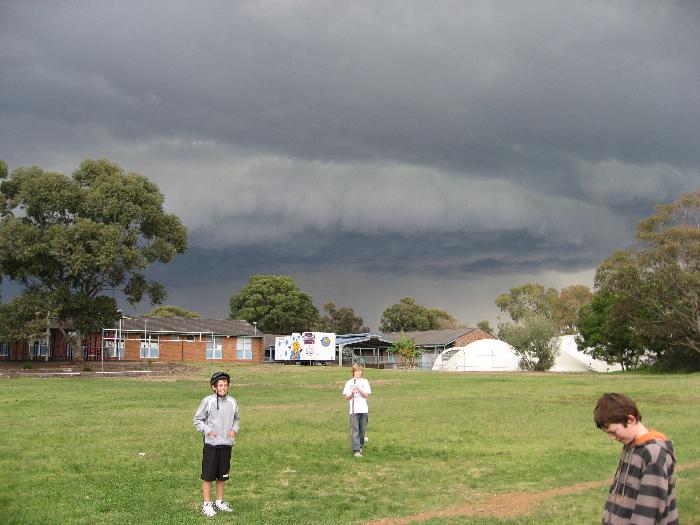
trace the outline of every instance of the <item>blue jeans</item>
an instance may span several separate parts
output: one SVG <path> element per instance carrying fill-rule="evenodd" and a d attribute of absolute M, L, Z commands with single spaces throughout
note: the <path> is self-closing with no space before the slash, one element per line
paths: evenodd
<path fill-rule="evenodd" d="M 350 414 L 351 440 L 351 444 L 353 451 L 361 451 L 364 445 L 366 428 L 368 420 L 368 413 L 359 413 L 357 414 Z"/>

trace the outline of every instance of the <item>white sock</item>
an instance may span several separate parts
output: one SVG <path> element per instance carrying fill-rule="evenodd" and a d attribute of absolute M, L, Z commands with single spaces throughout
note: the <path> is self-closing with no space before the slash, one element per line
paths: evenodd
<path fill-rule="evenodd" d="M 222 502 L 222 500 L 218 500 L 217 498 L 216 503 L 218 505 L 220 505 Z"/>

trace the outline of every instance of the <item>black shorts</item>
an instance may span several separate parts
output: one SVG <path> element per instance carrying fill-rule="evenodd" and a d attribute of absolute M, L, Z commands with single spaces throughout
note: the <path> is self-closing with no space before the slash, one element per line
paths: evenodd
<path fill-rule="evenodd" d="M 216 480 L 227 481 L 229 478 L 230 463 L 232 447 L 224 445 L 220 446 L 214 446 L 205 444 L 203 448 L 202 465 L 202 470 L 201 479 L 204 481 L 212 481 Z"/>

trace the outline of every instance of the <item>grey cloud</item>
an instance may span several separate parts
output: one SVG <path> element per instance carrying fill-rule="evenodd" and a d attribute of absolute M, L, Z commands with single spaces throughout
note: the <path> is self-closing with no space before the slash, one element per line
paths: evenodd
<path fill-rule="evenodd" d="M 529 171 L 531 181 L 557 156 L 562 167 L 569 156 L 595 162 L 613 159 L 634 163 L 679 161 L 697 167 L 698 86 L 697 37 L 681 6 L 674 4 L 590 3 L 575 7 L 549 2 L 503 6 L 423 3 L 407 10 L 399 4 L 275 4 L 246 2 L 212 4 L 211 9 L 188 9 L 188 4 L 167 3 L 139 8 L 114 4 L 56 4 L 41 15 L 24 15 L 24 25 L 10 32 L 14 42 L 38 31 L 43 37 L 29 64 L 21 63 L 8 75 L 18 88 L 11 107 L 23 110 L 22 100 L 57 119 L 113 119 L 114 129 L 128 137 L 142 137 L 150 134 L 195 135 L 306 159 L 395 159 L 409 163 L 442 165 L 463 173 L 518 179 L 520 173 Z"/>
<path fill-rule="evenodd" d="M 700 183 L 700 64 L 698 60 L 700 9 L 692 2 L 433 2 L 248 2 L 4 2 L 0 8 L 0 146 L 0 156 L 13 166 L 33 164 L 68 173 L 85 157 L 107 157 L 156 181 L 166 195 L 166 207 L 180 216 L 190 229 L 191 252 L 156 272 L 181 290 L 195 283 L 203 291 L 212 277 L 239 286 L 255 271 L 296 272 L 324 295 L 319 275 L 372 282 L 364 288 L 399 295 L 399 279 L 424 291 L 450 280 L 500 278 L 505 285 L 517 276 L 551 273 L 570 276 L 589 271 L 612 250 L 630 243 L 635 223 L 660 202 L 669 202 Z M 376 284 L 379 275 L 397 275 L 385 289 Z"/>

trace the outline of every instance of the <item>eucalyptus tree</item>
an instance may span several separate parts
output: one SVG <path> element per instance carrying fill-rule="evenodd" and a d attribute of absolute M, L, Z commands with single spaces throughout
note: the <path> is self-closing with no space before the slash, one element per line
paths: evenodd
<path fill-rule="evenodd" d="M 105 159 L 97 160 L 87 159 L 69 176 L 35 167 L 15 169 L 0 185 L 3 201 L 4 216 L 0 225 L 0 273 L 20 284 L 25 294 L 38 294 L 44 299 L 40 306 L 44 314 L 53 318 L 64 335 L 77 348 L 81 348 L 84 336 L 114 322 L 118 315 L 113 293 L 120 290 L 131 304 L 137 304 L 147 295 L 155 305 L 166 297 L 164 285 L 146 278 L 145 271 L 152 263 L 166 263 L 187 247 L 187 231 L 177 216 L 164 211 L 164 197 L 157 186 L 142 175 L 126 172 L 116 164 Z M 82 360 L 81 352 L 73 352 L 74 359 Z"/>

